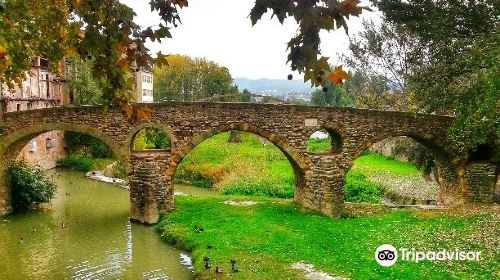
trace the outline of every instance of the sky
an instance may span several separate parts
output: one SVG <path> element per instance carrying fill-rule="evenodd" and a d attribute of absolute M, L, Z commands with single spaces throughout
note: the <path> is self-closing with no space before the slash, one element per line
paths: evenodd
<path fill-rule="evenodd" d="M 174 39 L 163 40 L 159 43 L 148 43 L 148 47 L 153 55 L 160 51 L 165 54 L 180 54 L 195 57 L 204 57 L 221 65 L 227 67 L 234 78 L 244 78 L 257 79 L 261 78 L 280 79 L 285 79 L 289 74 L 293 74 L 295 79 L 301 79 L 301 75 L 292 72 L 287 62 L 286 44 L 296 33 L 298 25 L 293 19 L 287 19 L 282 26 L 276 18 L 270 19 L 271 13 L 265 14 L 259 22 L 253 27 L 248 16 L 256 0 L 189 0 L 189 7 L 185 7 L 180 12 L 182 24 L 171 30 Z M 334 65 L 339 65 L 338 54 L 347 53 L 349 39 L 343 28 L 330 32 L 323 31 L 321 35 L 322 43 L 321 48 L 324 56 L 330 57 L 329 62 Z M 149 5 L 149 0 L 119 0 L 135 10 L 137 23 L 144 27 L 157 26 L 160 21 L 158 16 L 151 12 Z M 373 18 L 376 22 L 380 16 L 377 12 L 364 11 L 360 18 L 352 17 L 348 23 L 350 36 L 362 30 L 362 18 Z M 362 0 L 362 5 L 369 5 L 368 0 Z"/>

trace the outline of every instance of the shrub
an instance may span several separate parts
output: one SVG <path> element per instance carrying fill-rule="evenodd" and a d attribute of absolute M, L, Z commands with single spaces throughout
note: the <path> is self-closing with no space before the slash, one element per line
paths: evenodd
<path fill-rule="evenodd" d="M 96 162 L 94 159 L 85 157 L 80 155 L 71 155 L 63 159 L 58 160 L 57 162 L 57 166 L 59 167 L 63 167 L 86 172 L 91 170 L 94 166 Z"/>
<path fill-rule="evenodd" d="M 228 195 L 235 195 L 256 196 L 278 198 L 294 198 L 294 190 L 293 185 L 274 185 L 263 182 L 245 180 L 235 184 L 231 184 L 226 186 L 221 190 L 221 194 Z"/>
<path fill-rule="evenodd" d="M 16 162 L 9 167 L 9 179 L 12 191 L 12 203 L 14 210 L 18 212 L 30 209 L 36 205 L 42 203 L 48 203 L 54 196 L 57 188 L 54 182 L 44 175 L 44 171 L 38 168 L 33 168 L 22 162 Z"/>
<path fill-rule="evenodd" d="M 350 202 L 358 202 L 375 203 L 379 203 L 383 191 L 383 187 L 381 185 L 369 182 L 366 177 L 366 176 L 359 172 L 354 171 L 350 171 L 346 177 L 346 182 L 344 188 L 344 197 L 345 201 Z"/>
<path fill-rule="evenodd" d="M 163 130 L 156 128 L 148 127 L 139 131 L 136 135 L 134 139 L 134 148 L 135 150 L 160 149 L 164 150 L 170 148 L 170 140 L 167 134 Z"/>
<path fill-rule="evenodd" d="M 96 138 L 89 135 L 76 132 L 66 131 L 65 134 L 65 140 L 71 153 L 78 153 L 85 157 L 102 158 L 107 158 L 112 157 L 113 153 L 107 145 L 100 140 Z"/>

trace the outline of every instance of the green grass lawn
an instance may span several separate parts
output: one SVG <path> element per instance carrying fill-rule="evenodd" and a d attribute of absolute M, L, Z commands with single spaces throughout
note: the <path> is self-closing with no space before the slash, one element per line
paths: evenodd
<path fill-rule="evenodd" d="M 202 279 L 216 279 L 214 269 L 207 270 L 203 269 L 203 257 L 209 257 L 213 268 L 218 265 L 225 271 L 219 279 L 304 279 L 303 274 L 291 268 L 292 263 L 301 262 L 314 265 L 316 269 L 326 272 L 333 276 L 340 276 L 352 279 L 494 279 L 499 276 L 500 244 L 498 237 L 500 223 L 498 208 L 479 211 L 443 212 L 411 212 L 407 210 L 400 210 L 377 215 L 344 219 L 334 219 L 302 210 L 290 200 L 268 199 L 256 199 L 260 204 L 246 207 L 223 204 L 224 200 L 248 199 L 234 196 L 192 197 L 176 197 L 175 211 L 163 217 L 157 228 L 164 240 L 192 252 L 196 274 Z M 387 268 L 378 265 L 374 259 L 375 248 L 386 243 L 399 247 L 416 248 L 420 250 L 454 249 L 482 251 L 483 260 L 479 262 L 444 262 L 432 263 L 427 261 L 418 263 L 398 261 L 394 266 Z M 230 275 L 230 259 L 236 259 L 240 272 Z M 204 229 L 200 234 L 193 231 L 196 225 Z M 464 212 L 475 214 L 464 215 Z"/>
<path fill-rule="evenodd" d="M 332 148 L 331 143 L 331 139 L 329 138 L 327 139 L 309 139 L 307 142 L 307 148 L 308 152 L 315 153 L 321 153 L 330 151 Z"/>
<path fill-rule="evenodd" d="M 422 171 L 415 166 L 409 163 L 403 162 L 393 159 L 387 157 L 379 154 L 366 154 L 359 157 L 355 160 L 353 169 L 354 169 L 368 175 L 375 173 L 388 173 L 397 176 L 401 177 L 410 176 L 422 176 Z"/>

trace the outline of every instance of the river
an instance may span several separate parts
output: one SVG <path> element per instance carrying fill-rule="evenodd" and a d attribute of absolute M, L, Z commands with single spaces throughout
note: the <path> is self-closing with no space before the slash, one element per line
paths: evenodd
<path fill-rule="evenodd" d="M 181 263 L 182 252 L 163 242 L 153 228 L 129 222 L 129 196 L 127 190 L 108 184 L 84 178 L 83 173 L 62 170 L 48 172 L 53 175 L 59 187 L 57 196 L 48 207 L 27 213 L 11 215 L 0 219 L 0 280 L 17 279 L 181 279 L 193 279 L 191 269 Z"/>

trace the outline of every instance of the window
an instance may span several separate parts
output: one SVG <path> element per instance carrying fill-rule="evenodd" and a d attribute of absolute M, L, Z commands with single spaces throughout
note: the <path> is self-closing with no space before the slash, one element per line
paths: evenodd
<path fill-rule="evenodd" d="M 17 111 L 20 111 L 21 109 L 21 104 L 17 104 L 16 107 Z"/>
<path fill-rule="evenodd" d="M 49 63 L 47 59 L 41 58 L 40 59 L 40 67 L 46 69 L 50 68 L 49 67 Z"/>

